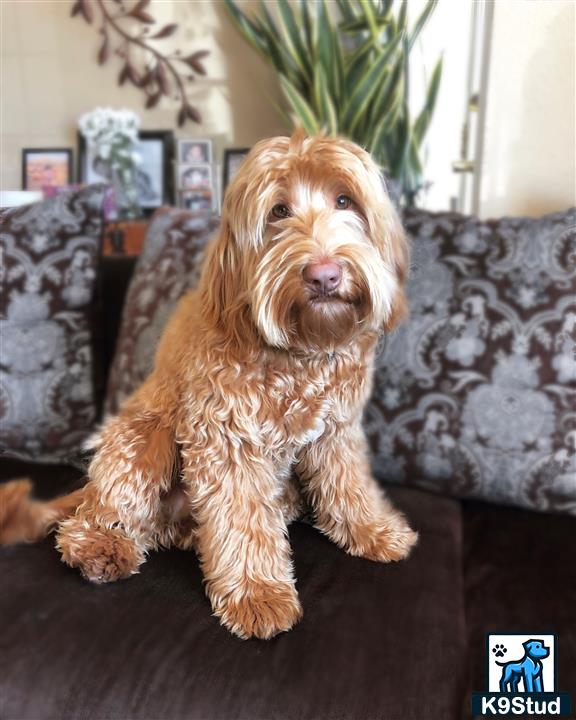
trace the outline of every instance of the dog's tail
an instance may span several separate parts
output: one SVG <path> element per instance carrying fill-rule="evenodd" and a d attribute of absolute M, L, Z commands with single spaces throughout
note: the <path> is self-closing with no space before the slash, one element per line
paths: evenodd
<path fill-rule="evenodd" d="M 40 540 L 50 532 L 56 524 L 72 514 L 84 499 L 85 495 L 85 487 L 49 501 L 39 501 L 31 498 L 31 482 L 26 479 L 19 479 L 0 485 L 0 545 L 4 545 L 22 542 L 35 542 Z"/>

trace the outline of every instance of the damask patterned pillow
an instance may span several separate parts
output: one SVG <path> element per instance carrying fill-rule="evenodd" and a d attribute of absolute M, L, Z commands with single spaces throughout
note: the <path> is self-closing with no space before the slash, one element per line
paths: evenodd
<path fill-rule="evenodd" d="M 574 210 L 537 219 L 506 219 L 484 222 L 466 216 L 412 211 L 405 215 L 405 225 L 413 241 L 413 268 L 408 287 L 411 318 L 385 340 L 378 361 L 373 398 L 367 410 L 365 422 L 374 455 L 374 470 L 380 478 L 457 495 L 536 509 L 576 513 L 576 218 Z"/>
<path fill-rule="evenodd" d="M 142 252 L 138 259 L 125 301 L 119 338 L 109 378 L 106 405 L 106 411 L 116 413 L 122 402 L 147 376 L 152 368 L 154 355 L 159 339 L 173 309 L 180 297 L 198 282 L 206 244 L 219 225 L 219 220 L 215 215 L 167 208 L 158 211 L 150 222 Z"/>
<path fill-rule="evenodd" d="M 106 190 L 105 186 L 96 185 L 31 205 L 3 212 L 0 222 L 0 270 L 2 285 L 0 293 L 0 453 L 43 462 L 66 462 L 76 458 L 96 419 L 97 403 L 94 380 L 93 330 L 94 298 L 103 227 L 102 205 Z"/>

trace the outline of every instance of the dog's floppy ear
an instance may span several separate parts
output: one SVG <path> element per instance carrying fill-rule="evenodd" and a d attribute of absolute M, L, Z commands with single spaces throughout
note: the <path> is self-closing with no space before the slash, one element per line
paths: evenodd
<path fill-rule="evenodd" d="M 409 309 L 406 294 L 406 282 L 409 269 L 410 256 L 407 238 L 398 214 L 391 201 L 386 194 L 388 208 L 383 210 L 384 237 L 385 251 L 389 254 L 391 263 L 394 268 L 397 281 L 397 289 L 392 299 L 390 311 L 384 323 L 384 331 L 389 332 L 407 318 Z"/>
<path fill-rule="evenodd" d="M 231 231 L 227 223 L 223 221 L 219 233 L 213 241 L 208 250 L 204 266 L 200 285 L 204 317 L 208 319 L 212 325 L 226 327 L 238 308 L 242 293 L 240 283 L 242 275 L 237 248 Z"/>
<path fill-rule="evenodd" d="M 387 265 L 393 270 L 397 285 L 392 298 L 390 311 L 387 315 L 383 324 L 383 329 L 388 332 L 394 328 L 408 316 L 408 305 L 405 288 L 409 267 L 410 257 L 408 241 L 398 213 L 387 192 L 384 179 L 372 161 L 368 168 L 372 190 L 372 200 L 369 204 L 368 221 L 373 241 L 378 248 Z"/>
<path fill-rule="evenodd" d="M 214 324 L 225 328 L 240 339 L 254 329 L 250 319 L 247 279 L 253 271 L 255 254 L 261 245 L 266 224 L 267 208 L 275 188 L 271 180 L 272 172 L 288 147 L 288 138 L 280 137 L 261 141 L 256 144 L 245 159 L 226 191 L 222 211 L 221 231 L 210 248 L 204 267 L 201 284 L 204 315 Z"/>

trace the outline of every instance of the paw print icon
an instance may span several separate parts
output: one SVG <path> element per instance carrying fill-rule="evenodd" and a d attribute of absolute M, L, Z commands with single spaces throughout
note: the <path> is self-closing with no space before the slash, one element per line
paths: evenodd
<path fill-rule="evenodd" d="M 507 652 L 507 648 L 502 644 L 496 644 L 492 650 L 492 651 L 496 657 L 504 657 L 505 653 Z"/>

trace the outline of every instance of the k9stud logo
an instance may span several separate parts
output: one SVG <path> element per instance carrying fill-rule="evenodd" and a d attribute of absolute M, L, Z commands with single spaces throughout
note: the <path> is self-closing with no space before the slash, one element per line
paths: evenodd
<path fill-rule="evenodd" d="M 556 692 L 556 638 L 554 634 L 537 632 L 528 634 L 508 633 L 488 634 L 486 642 L 486 670 L 488 691 L 484 693 L 473 693 L 472 710 L 474 715 L 498 717 L 520 715 L 528 717 L 551 716 L 566 717 L 570 712 L 570 696 L 566 693 Z"/>

